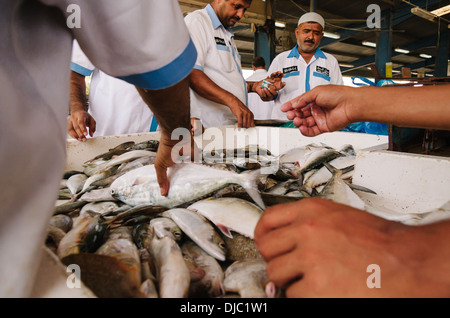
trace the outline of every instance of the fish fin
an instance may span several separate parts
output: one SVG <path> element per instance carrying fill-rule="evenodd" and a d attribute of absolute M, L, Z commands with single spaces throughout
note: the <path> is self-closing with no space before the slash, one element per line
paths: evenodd
<path fill-rule="evenodd" d="M 217 227 L 223 234 L 231 239 L 233 239 L 233 237 L 228 227 L 227 227 L 222 224 L 215 224 Z"/>
<path fill-rule="evenodd" d="M 143 176 L 136 178 L 132 185 L 133 185 L 133 186 L 142 184 L 146 182 L 149 178 L 147 177 L 141 177 Z"/>
<path fill-rule="evenodd" d="M 245 177 L 243 174 L 243 181 L 241 185 L 246 191 L 255 203 L 264 211 L 266 207 L 265 204 L 257 187 L 257 180 L 260 176 L 261 174 L 260 169 L 258 169 L 249 172 L 245 174 Z"/>
<path fill-rule="evenodd" d="M 351 183 L 349 183 L 345 180 L 344 180 L 352 190 L 354 190 L 366 192 L 371 193 L 376 195 L 377 193 L 374 191 L 366 187 L 365 187 Z"/>

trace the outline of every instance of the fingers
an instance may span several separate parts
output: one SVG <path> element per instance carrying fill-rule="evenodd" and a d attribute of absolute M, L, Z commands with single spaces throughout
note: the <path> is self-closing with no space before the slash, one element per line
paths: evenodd
<path fill-rule="evenodd" d="M 155 169 L 157 177 L 157 179 L 160 189 L 161 196 L 167 196 L 169 191 L 170 186 L 169 181 L 167 177 L 167 169 L 166 167 L 159 164 L 155 164 Z"/>
<path fill-rule="evenodd" d="M 304 273 L 305 267 L 302 262 L 302 259 L 305 257 L 295 251 L 282 255 L 267 262 L 266 271 L 267 271 L 268 279 L 274 283 L 280 288 L 285 289 L 292 288 L 292 286 L 300 283 L 304 277 Z M 282 268 L 284 270 L 279 270 Z"/>
<path fill-rule="evenodd" d="M 297 202 L 282 204 L 274 206 L 268 207 L 263 214 L 260 219 L 255 229 L 255 241 L 258 245 L 258 240 L 263 236 L 269 232 L 275 229 L 283 227 L 290 224 L 294 220 L 298 217 L 301 210 L 302 205 L 301 201 L 297 201 Z"/>

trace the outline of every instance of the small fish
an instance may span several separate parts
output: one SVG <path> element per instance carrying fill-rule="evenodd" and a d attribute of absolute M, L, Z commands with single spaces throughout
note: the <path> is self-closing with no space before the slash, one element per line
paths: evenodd
<path fill-rule="evenodd" d="M 266 264 L 264 260 L 247 260 L 243 261 L 236 261 L 227 268 L 225 272 L 224 287 L 227 292 L 236 292 L 243 298 L 260 298 L 275 297 L 275 291 L 271 282 L 269 282 L 266 272 Z"/>
<path fill-rule="evenodd" d="M 252 238 L 254 237 L 254 230 L 259 220 L 263 210 L 251 202 L 237 198 L 209 198 L 195 202 L 187 208 L 190 210 L 195 211 L 209 220 L 217 227 L 221 230 L 223 234 L 231 238 L 232 236 L 230 230 Z"/>
<path fill-rule="evenodd" d="M 203 197 L 229 184 L 237 184 L 241 185 L 261 208 L 265 208 L 256 185 L 256 181 L 260 174 L 258 170 L 248 174 L 243 175 L 229 171 L 220 170 L 194 163 L 181 163 L 173 166 L 168 169 L 168 177 L 170 184 L 169 194 L 166 196 L 161 196 L 154 165 L 151 165 L 135 169 L 116 179 L 111 185 L 112 195 L 123 202 L 133 206 L 143 204 L 161 205 L 170 208 L 176 207 L 180 205 Z"/>
<path fill-rule="evenodd" d="M 53 215 L 62 214 L 66 214 L 78 209 L 80 209 L 85 205 L 89 203 L 90 202 L 84 201 L 78 201 L 74 202 L 68 201 L 66 202 L 55 206 L 54 213 Z"/>
<path fill-rule="evenodd" d="M 307 153 L 304 158 L 300 161 L 298 163 L 300 167 L 302 173 L 318 167 L 322 165 L 323 163 L 328 162 L 342 155 L 341 153 L 334 149 L 325 147 L 325 148 Z"/>
<path fill-rule="evenodd" d="M 190 272 L 185 262 L 180 248 L 176 242 L 167 236 L 160 239 L 154 236 L 150 243 L 149 251 L 154 261 L 156 269 L 159 291 L 159 296 L 162 298 L 183 298 L 187 297 L 190 283 Z"/>
<path fill-rule="evenodd" d="M 205 274 L 203 278 L 195 283 L 191 283 L 189 295 L 215 297 L 225 294 L 223 284 L 224 274 L 220 264 L 216 260 L 216 259 L 208 254 L 192 241 L 188 241 L 183 244 L 181 249 L 184 256 L 191 258 L 200 269 L 204 270 Z"/>
<path fill-rule="evenodd" d="M 72 218 L 66 215 L 60 214 L 58 215 L 56 215 L 52 216 L 49 223 L 50 225 L 60 229 L 66 233 L 72 228 L 73 222 Z"/>
<path fill-rule="evenodd" d="M 165 236 L 169 236 L 170 237 L 174 240 L 178 242 L 179 241 L 183 238 L 183 233 L 177 224 L 171 219 L 164 217 L 157 217 L 159 218 L 155 218 L 150 221 L 150 227 L 153 231 L 154 234 L 159 238 L 161 238 Z"/>
<path fill-rule="evenodd" d="M 335 168 L 325 162 L 324 165 L 333 173 L 331 178 L 324 187 L 319 196 L 320 197 L 331 200 L 335 202 L 344 204 L 360 209 L 364 210 L 366 204 L 362 200 L 350 187 L 342 178 L 342 171 Z"/>
<path fill-rule="evenodd" d="M 105 243 L 102 244 L 95 253 L 101 255 L 113 257 L 120 261 L 126 269 L 134 286 L 140 286 L 141 282 L 141 267 L 139 251 L 136 246 L 132 241 L 130 230 L 126 227 L 120 227 L 113 230 L 109 233 L 108 238 Z"/>
<path fill-rule="evenodd" d="M 193 211 L 186 209 L 177 208 L 168 210 L 162 213 L 163 216 L 171 218 L 180 228 L 183 232 L 203 249 L 212 256 L 221 261 L 225 261 L 226 248 L 223 240 L 210 223 L 205 218 Z"/>
<path fill-rule="evenodd" d="M 159 141 L 157 140 L 149 140 L 141 142 L 140 142 L 128 148 L 131 150 L 148 150 L 153 152 L 157 152 L 159 145 Z"/>
<path fill-rule="evenodd" d="M 101 244 L 108 226 L 100 214 L 93 217 L 85 217 L 82 221 L 75 223 L 73 228 L 64 236 L 59 245 L 57 251 L 57 256 L 61 259 L 71 254 L 75 254 L 84 252 L 91 253 L 95 251 Z"/>
<path fill-rule="evenodd" d="M 89 202 L 110 201 L 119 201 L 111 195 L 111 189 L 107 188 L 101 188 L 99 189 L 93 189 L 89 191 L 84 192 L 83 194 L 79 196 L 78 200 L 83 201 Z"/>
<path fill-rule="evenodd" d="M 69 189 L 73 196 L 79 192 L 83 189 L 84 184 L 88 177 L 85 174 L 81 173 L 73 175 L 68 179 L 66 184 L 68 189 Z"/>

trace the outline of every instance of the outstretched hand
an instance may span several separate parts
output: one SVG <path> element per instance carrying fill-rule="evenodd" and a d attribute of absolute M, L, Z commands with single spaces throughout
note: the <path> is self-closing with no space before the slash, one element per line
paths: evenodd
<path fill-rule="evenodd" d="M 319 86 L 286 103 L 281 106 L 281 110 L 287 113 L 287 118 L 293 121 L 294 125 L 298 128 L 303 135 L 312 137 L 322 133 L 336 131 L 344 128 L 352 122 L 348 112 L 348 108 L 352 95 L 352 90 L 348 87 L 333 85 L 328 85 L 324 86 Z"/>

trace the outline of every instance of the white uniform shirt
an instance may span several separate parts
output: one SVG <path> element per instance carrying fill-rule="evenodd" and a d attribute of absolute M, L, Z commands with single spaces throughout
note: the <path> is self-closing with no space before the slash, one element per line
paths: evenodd
<path fill-rule="evenodd" d="M 92 76 L 91 79 L 89 93 L 89 112 L 96 122 L 96 130 L 93 137 L 155 131 L 157 130 L 158 125 L 150 109 L 138 92 L 135 86 L 124 81 L 108 75 L 95 67 L 80 48 L 78 42 L 74 40 L 71 69 L 76 72 L 84 76 Z"/>
<path fill-rule="evenodd" d="M 254 115 L 254 120 L 264 120 L 271 119 L 271 115 L 273 110 L 273 101 L 266 102 L 262 100 L 258 94 L 254 92 L 248 93 L 248 107 Z M 248 82 L 255 82 L 260 81 L 268 77 L 268 72 L 264 69 L 256 69 L 254 73 L 245 80 Z"/>
<path fill-rule="evenodd" d="M 1 0 L 0 5 L 0 43 L 0 137 L 0 165 L 1 169 L 0 188 L 0 297 L 29 297 L 37 274 L 50 218 L 53 214 L 55 203 L 65 164 L 71 52 L 73 37 L 77 39 L 84 52 L 94 64 L 108 74 L 125 78 L 131 83 L 147 89 L 160 89 L 174 85 L 190 74 L 196 59 L 196 53 L 183 19 L 177 0 L 132 0 L 122 1 L 100 0 L 42 0 L 38 1 L 20 0 Z M 70 19 L 72 14 L 68 8 L 69 4 L 78 5 L 81 13 L 81 28 L 69 30 L 65 19 Z"/>
<path fill-rule="evenodd" d="M 272 119 L 283 120 L 288 121 L 286 114 L 280 110 L 281 105 L 295 98 L 317 86 L 330 84 L 343 85 L 343 78 L 337 61 L 335 57 L 319 49 L 318 48 L 308 64 L 298 52 L 298 44 L 290 51 L 285 51 L 276 56 L 272 62 L 268 70 L 269 74 L 280 71 L 286 74 L 282 79 L 287 85 L 279 91 L 278 96 L 275 100 L 272 115 Z"/>
<path fill-rule="evenodd" d="M 197 50 L 198 56 L 194 68 L 202 71 L 214 82 L 220 87 L 226 90 L 238 98 L 243 103 L 247 106 L 247 95 L 246 84 L 241 71 L 241 60 L 234 42 L 234 34 L 229 28 L 225 28 L 216 15 L 212 6 L 208 4 L 204 9 L 197 10 L 189 14 L 185 17 L 185 21 L 193 41 Z M 214 126 L 232 125 L 237 123 L 237 118 L 226 105 L 216 103 L 204 98 L 193 92 L 191 95 L 191 117 L 200 118 L 204 127 L 208 128 Z"/>

